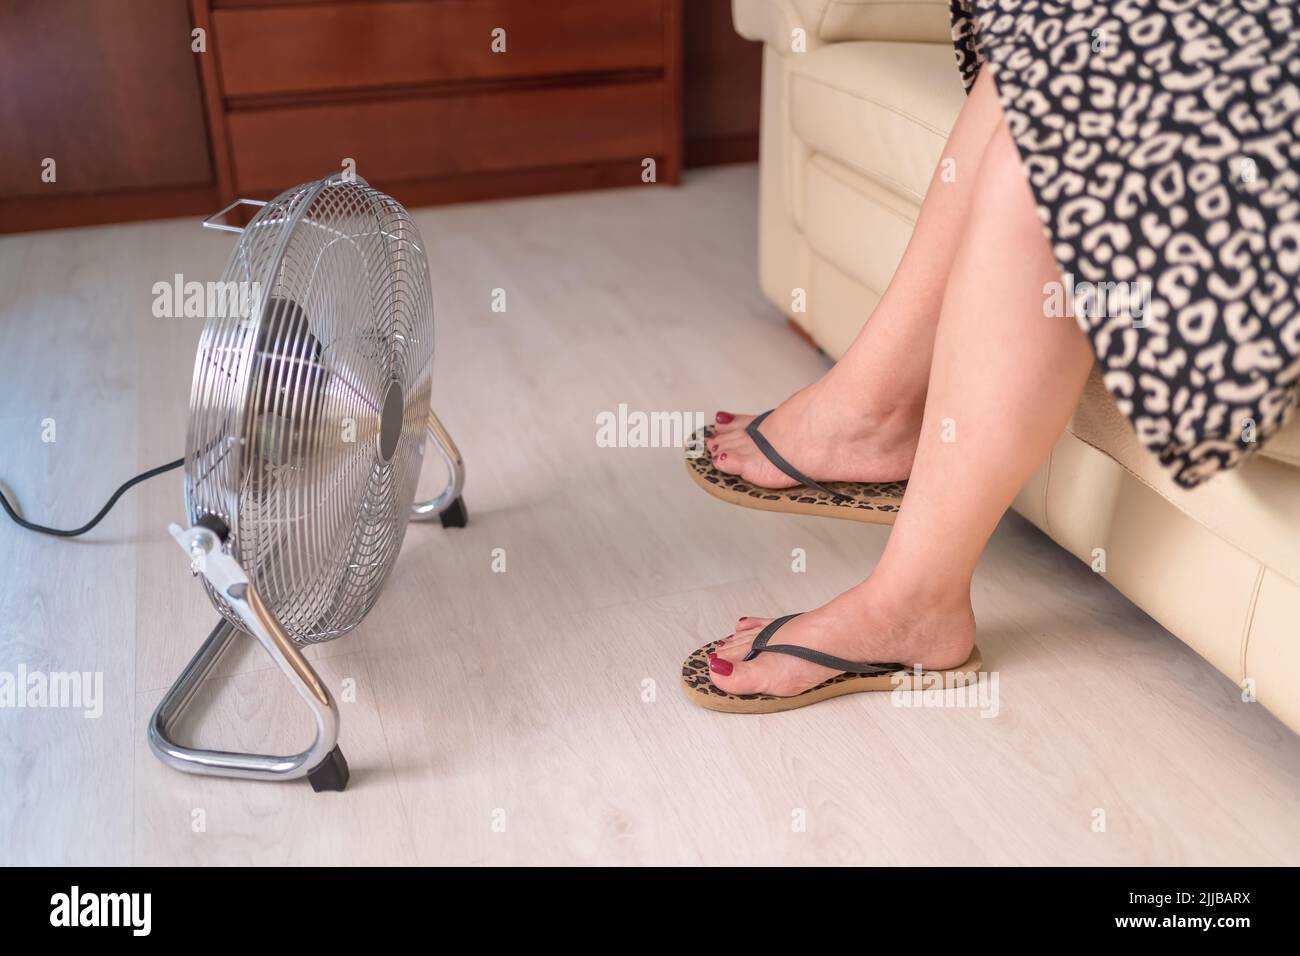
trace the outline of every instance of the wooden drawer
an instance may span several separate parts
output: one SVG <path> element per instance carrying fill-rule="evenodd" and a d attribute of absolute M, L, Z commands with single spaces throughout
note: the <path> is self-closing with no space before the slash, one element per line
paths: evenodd
<path fill-rule="evenodd" d="M 665 43 L 662 0 L 408 0 L 404 2 L 338 3 L 260 8 L 225 8 L 212 11 L 223 94 L 231 98 L 381 87 L 406 87 L 470 79 L 501 79 L 663 68 Z M 491 52 L 492 31 L 498 27 L 506 30 L 506 53 Z"/>
<path fill-rule="evenodd" d="M 268 198 L 287 187 L 337 171 L 346 157 L 354 158 L 360 175 L 381 184 L 469 174 L 492 173 L 625 159 L 635 164 L 645 157 L 662 157 L 669 147 L 663 82 L 657 80 L 478 92 L 448 96 L 432 95 L 234 111 L 227 115 L 236 186 L 245 197 Z"/>

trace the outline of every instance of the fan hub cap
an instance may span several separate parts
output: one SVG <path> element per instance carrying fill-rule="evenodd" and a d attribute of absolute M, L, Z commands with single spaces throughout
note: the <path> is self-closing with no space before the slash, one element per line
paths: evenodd
<path fill-rule="evenodd" d="M 405 401 L 403 390 L 399 382 L 393 381 L 387 388 L 383 401 L 379 424 L 378 449 L 381 460 L 387 463 L 391 461 L 397 449 L 401 435 L 404 417 Z"/>

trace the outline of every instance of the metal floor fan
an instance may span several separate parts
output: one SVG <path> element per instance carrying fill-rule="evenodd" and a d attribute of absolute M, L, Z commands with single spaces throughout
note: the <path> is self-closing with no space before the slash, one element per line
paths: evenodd
<path fill-rule="evenodd" d="M 430 408 L 433 322 L 427 259 L 419 233 L 403 206 L 359 179 L 337 175 L 290 189 L 269 203 L 241 199 L 203 222 L 205 226 L 241 234 L 218 288 L 224 297 L 209 314 L 197 349 L 184 463 L 187 528 L 169 527 L 223 618 L 156 709 L 148 729 L 151 748 L 166 764 L 191 773 L 280 781 L 307 776 L 315 790 L 343 790 L 349 774 L 338 744 L 339 713 L 332 695 L 300 650 L 304 646 L 338 638 L 356 626 L 375 603 L 397 556 L 409 520 L 440 518 L 444 527 L 466 524 L 460 452 Z M 315 719 L 315 741 L 301 753 L 285 756 L 194 749 L 172 741 L 170 734 L 206 677 L 240 632 L 254 636 L 309 707 Z M 440 451 L 450 473 L 444 490 L 430 501 L 414 502 L 426 433 Z M 262 207 L 244 228 L 222 224 L 225 214 L 242 204 Z"/>

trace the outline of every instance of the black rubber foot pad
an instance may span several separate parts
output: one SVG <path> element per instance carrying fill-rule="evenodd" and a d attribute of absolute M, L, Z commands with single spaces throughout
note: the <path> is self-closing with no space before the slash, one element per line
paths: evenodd
<path fill-rule="evenodd" d="M 440 513 L 440 520 L 443 527 L 465 527 L 468 521 L 468 512 L 462 496 L 458 497 L 446 510 Z"/>
<path fill-rule="evenodd" d="M 336 745 L 327 757 L 317 766 L 309 771 L 308 778 L 314 792 L 335 791 L 343 791 L 347 786 L 350 774 L 347 762 L 340 748 Z"/>

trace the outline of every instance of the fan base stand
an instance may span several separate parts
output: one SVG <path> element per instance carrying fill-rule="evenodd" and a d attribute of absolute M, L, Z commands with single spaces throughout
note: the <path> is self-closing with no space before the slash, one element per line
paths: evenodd
<path fill-rule="evenodd" d="M 195 702 L 200 685 L 212 674 L 221 659 L 238 637 L 256 637 L 223 619 L 217 625 L 159 704 L 150 722 L 148 735 L 150 747 L 158 758 L 171 767 L 192 774 L 262 780 L 285 781 L 306 776 L 316 792 L 344 790 L 349 780 L 349 768 L 337 741 L 338 718 L 337 707 L 326 690 L 321 701 L 308 700 L 317 719 L 317 739 L 311 748 L 296 755 L 284 756 L 199 749 L 179 742 L 172 736 L 182 718 Z M 293 647 L 289 652 L 292 662 L 284 661 L 276 651 L 269 651 L 283 671 L 287 662 L 294 671 L 300 666 L 311 684 L 318 680 L 309 663 Z"/>
<path fill-rule="evenodd" d="M 220 621 L 158 705 L 150 721 L 148 737 L 151 750 L 165 764 L 186 773 L 257 780 L 285 781 L 306 776 L 315 792 L 344 791 L 350 779 L 349 765 L 337 743 L 340 717 L 336 702 L 319 675 L 272 613 L 236 559 L 223 550 L 230 530 L 222 520 L 204 516 L 188 529 L 172 524 L 168 532 L 190 559 L 192 573 L 204 575 L 212 589 L 224 599 L 243 626 L 224 619 Z M 311 746 L 298 754 L 282 755 L 218 751 L 195 748 L 174 740 L 172 734 L 206 679 L 239 633 L 251 636 L 257 641 L 311 711 L 317 731 Z M 429 410 L 425 430 L 447 464 L 448 482 L 438 497 L 411 503 L 410 520 L 429 521 L 436 515 L 444 528 L 465 528 L 469 514 L 461 494 L 464 481 L 464 465 L 459 451 L 433 410 Z"/>
<path fill-rule="evenodd" d="M 457 497 L 446 509 L 438 515 L 442 526 L 447 527 L 464 528 L 468 523 L 468 512 L 463 497 Z"/>
<path fill-rule="evenodd" d="M 427 437 L 442 457 L 448 472 L 447 484 L 436 497 L 427 500 L 412 502 L 410 519 L 417 522 L 430 521 L 436 516 L 443 527 L 465 527 L 468 520 L 468 513 L 461 494 L 464 482 L 464 465 L 462 457 L 453 440 L 434 412 L 430 409 L 426 422 Z"/>
<path fill-rule="evenodd" d="M 307 773 L 309 782 L 314 792 L 344 791 L 350 779 L 349 767 L 340 747 L 336 745 L 323 762 Z"/>

